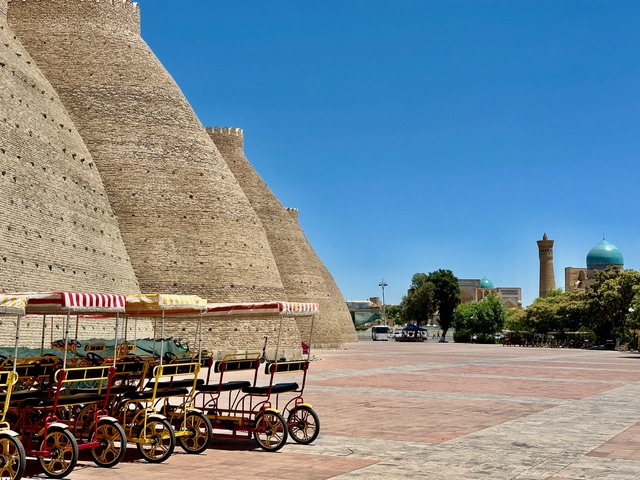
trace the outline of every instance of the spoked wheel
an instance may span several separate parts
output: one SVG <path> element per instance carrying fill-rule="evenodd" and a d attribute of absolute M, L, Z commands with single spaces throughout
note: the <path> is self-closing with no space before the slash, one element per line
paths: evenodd
<path fill-rule="evenodd" d="M 101 445 L 90 450 L 90 454 L 94 462 L 100 467 L 108 468 L 116 465 L 123 459 L 126 453 L 127 442 L 126 435 L 120 424 L 112 420 L 105 419 L 98 422 L 98 426 L 91 436 L 91 441 L 99 441 Z"/>
<path fill-rule="evenodd" d="M 142 424 L 137 439 L 142 441 L 136 444 L 140 453 L 148 462 L 155 463 L 160 463 L 166 460 L 172 454 L 175 447 L 176 439 L 172 426 L 165 419 L 153 418 L 147 421 L 146 427 Z"/>
<path fill-rule="evenodd" d="M 261 448 L 267 451 L 277 451 L 286 443 L 288 435 L 286 423 L 283 417 L 278 413 L 271 411 L 259 414 L 256 420 L 254 435 L 255 440 Z"/>
<path fill-rule="evenodd" d="M 17 438 L 5 433 L 0 434 L 0 478 L 3 480 L 19 480 L 24 474 L 26 466 L 26 456 L 24 448 L 21 442 Z"/>
<path fill-rule="evenodd" d="M 177 440 L 182 449 L 186 452 L 192 454 L 199 454 L 206 450 L 213 437 L 213 431 L 211 423 L 207 417 L 202 412 L 188 412 L 184 426 L 189 434 L 177 436 Z"/>
<path fill-rule="evenodd" d="M 317 437 L 320 430 L 320 424 L 318 416 L 313 409 L 304 405 L 293 409 L 289 414 L 287 419 L 288 431 L 289 434 L 294 441 L 301 444 L 311 444 Z"/>
<path fill-rule="evenodd" d="M 74 468 L 78 460 L 79 454 L 77 442 L 74 436 L 68 430 L 57 427 L 50 427 L 40 446 L 40 451 L 45 451 L 50 453 L 49 457 L 40 456 L 38 459 L 42 471 L 48 476 L 52 478 L 62 478 L 68 476 Z"/>

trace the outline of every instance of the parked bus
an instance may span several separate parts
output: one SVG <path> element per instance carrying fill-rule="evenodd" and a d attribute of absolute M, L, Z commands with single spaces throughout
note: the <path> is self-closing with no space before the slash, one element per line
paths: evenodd
<path fill-rule="evenodd" d="M 391 328 L 387 326 L 373 326 L 371 329 L 372 339 L 373 341 L 381 340 L 388 341 L 392 333 Z"/>

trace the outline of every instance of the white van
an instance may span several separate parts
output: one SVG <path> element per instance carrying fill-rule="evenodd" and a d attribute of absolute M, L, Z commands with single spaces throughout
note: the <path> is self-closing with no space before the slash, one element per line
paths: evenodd
<path fill-rule="evenodd" d="M 371 329 L 372 340 L 376 341 L 378 340 L 382 340 L 386 341 L 390 339 L 391 333 L 391 328 L 387 326 L 373 326 Z"/>

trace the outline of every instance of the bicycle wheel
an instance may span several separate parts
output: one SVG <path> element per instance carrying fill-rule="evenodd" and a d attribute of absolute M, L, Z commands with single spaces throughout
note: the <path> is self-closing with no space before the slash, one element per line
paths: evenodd
<path fill-rule="evenodd" d="M 254 439 L 262 449 L 273 452 L 279 450 L 286 443 L 288 436 L 286 423 L 284 419 L 278 412 L 268 411 L 267 412 L 259 414 L 256 420 L 254 435 Z"/>
<path fill-rule="evenodd" d="M 90 454 L 94 462 L 100 467 L 109 468 L 119 463 L 124 457 L 126 453 L 127 441 L 125 432 L 119 423 L 109 419 L 99 420 L 97 429 L 92 432 L 91 441 L 99 441 L 101 445 L 90 450 Z"/>
<path fill-rule="evenodd" d="M 193 411 L 188 413 L 186 418 L 185 427 L 189 435 L 177 435 L 177 440 L 182 449 L 186 452 L 192 454 L 199 454 L 206 450 L 213 437 L 213 431 L 210 420 L 202 413 Z"/>
<path fill-rule="evenodd" d="M 39 456 L 38 461 L 43 472 L 50 478 L 63 478 L 69 475 L 73 470 L 78 460 L 79 454 L 77 442 L 74 436 L 68 430 L 58 427 L 50 427 L 40 445 L 40 451 L 50 452 L 51 456 L 47 457 Z"/>
<path fill-rule="evenodd" d="M 172 427 L 165 419 L 157 418 L 152 418 L 147 421 L 146 426 L 141 426 L 138 435 L 138 440 L 142 441 L 136 444 L 139 452 L 148 462 L 155 463 L 160 463 L 166 460 L 173 452 L 176 442 L 176 438 Z"/>
<path fill-rule="evenodd" d="M 320 422 L 318 416 L 312 408 L 303 405 L 293 409 L 289 414 L 287 419 L 288 431 L 289 434 L 294 441 L 301 444 L 311 444 L 317 437 L 320 430 Z"/>
<path fill-rule="evenodd" d="M 4 433 L 0 433 L 0 479 L 19 480 L 24 474 L 26 466 L 26 454 L 23 446 L 19 439 L 8 434 Z"/>

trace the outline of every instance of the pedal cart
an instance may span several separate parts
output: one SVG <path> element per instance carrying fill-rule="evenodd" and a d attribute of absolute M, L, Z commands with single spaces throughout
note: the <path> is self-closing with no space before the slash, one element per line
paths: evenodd
<path fill-rule="evenodd" d="M 127 438 L 133 442 L 146 460 L 157 463 L 166 460 L 173 451 L 177 442 L 185 452 L 195 454 L 203 452 L 209 445 L 212 434 L 212 427 L 206 416 L 194 406 L 193 400 L 200 370 L 200 353 L 194 356 L 178 359 L 164 351 L 164 342 L 160 341 L 160 352 L 145 359 L 136 391 L 123 394 L 113 411 L 125 427 Z M 141 294 L 127 297 L 127 317 L 152 317 L 161 319 L 161 339 L 164 339 L 165 319 L 178 316 L 197 319 L 197 336 L 199 341 L 201 334 L 200 316 L 206 308 L 206 300 L 193 295 Z M 126 359 L 122 358 L 118 364 Z"/>
<path fill-rule="evenodd" d="M 70 474 L 77 462 L 80 450 L 88 450 L 95 463 L 102 467 L 110 467 L 118 463 L 124 456 L 126 447 L 124 433 L 116 419 L 107 415 L 106 407 L 114 374 L 113 365 L 68 367 L 67 362 L 68 348 L 63 348 L 62 357 L 48 355 L 25 358 L 14 357 L 13 361 L 22 389 L 14 394 L 10 402 L 10 412 L 15 421 L 15 428 L 20 433 L 27 455 L 36 457 L 43 472 L 51 478 L 62 478 Z M 68 345 L 70 320 L 71 314 L 107 314 L 116 316 L 124 311 L 125 296 L 65 292 L 21 293 L 26 298 L 26 314 L 43 314 L 43 327 L 48 316 L 63 316 L 63 345 Z M 76 414 L 86 405 L 93 405 L 93 415 L 80 419 Z M 78 390 L 79 385 L 93 385 L 93 391 Z"/>
<path fill-rule="evenodd" d="M 279 361 L 279 348 L 283 318 L 302 316 L 311 318 L 309 332 L 311 337 L 313 329 L 313 319 L 318 312 L 317 304 L 286 302 L 268 302 L 270 303 L 209 304 L 203 320 L 212 321 L 221 317 L 272 317 L 280 322 L 276 349 L 273 360 L 266 360 L 263 352 L 231 354 L 216 362 L 210 361 L 206 384 L 197 387 L 196 404 L 205 411 L 214 429 L 214 437 L 241 438 L 253 438 L 261 448 L 267 451 L 276 451 L 283 447 L 290 435 L 298 443 L 311 443 L 319 434 L 319 420 L 311 405 L 303 402 L 303 394 L 310 357 L 310 347 L 306 350 L 307 359 L 303 361 Z M 275 377 L 277 373 L 302 374 L 302 385 L 295 382 L 275 383 Z M 279 408 L 280 395 L 290 395 L 281 412 Z M 244 372 L 245 380 L 237 380 L 237 372 Z M 211 373 L 218 374 L 218 382 L 211 381 Z M 262 365 L 267 376 L 261 385 L 257 383 L 263 378 Z M 234 375 L 234 380 L 229 381 L 228 375 Z"/>
<path fill-rule="evenodd" d="M 14 431 L 6 420 L 13 390 L 17 383 L 18 377 L 14 361 L 12 370 L 0 370 L 0 398 L 2 405 L 0 412 L 0 479 L 20 480 L 24 474 L 26 466 L 26 455 L 24 447 L 18 437 L 18 433 Z M 9 315 L 16 317 L 16 332 L 18 331 L 21 316 L 25 314 L 26 301 L 23 297 L 7 294 L 0 294 L 0 317 L 6 320 Z M 16 335 L 16 341 L 14 349 L 14 357 L 17 356 L 18 343 Z"/>

